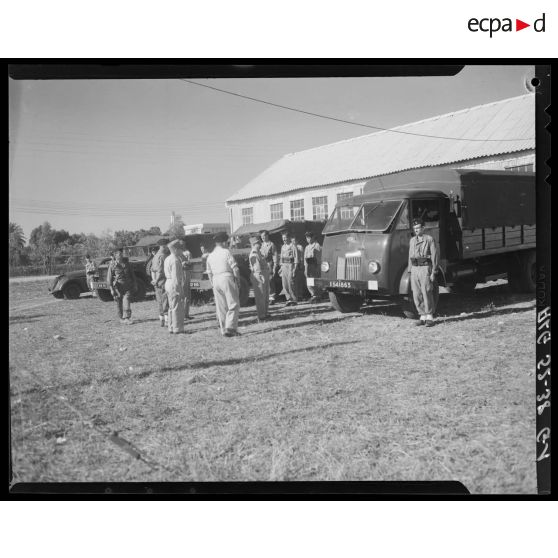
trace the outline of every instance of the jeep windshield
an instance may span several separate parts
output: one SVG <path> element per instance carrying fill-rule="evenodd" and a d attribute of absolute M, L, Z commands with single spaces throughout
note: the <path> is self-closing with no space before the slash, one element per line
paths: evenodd
<path fill-rule="evenodd" d="M 353 230 L 358 231 L 383 232 L 387 231 L 398 212 L 402 203 L 401 199 L 396 201 L 386 201 L 366 203 L 360 206 L 341 206 L 336 208 L 327 223 L 323 231 L 324 234 Z"/>

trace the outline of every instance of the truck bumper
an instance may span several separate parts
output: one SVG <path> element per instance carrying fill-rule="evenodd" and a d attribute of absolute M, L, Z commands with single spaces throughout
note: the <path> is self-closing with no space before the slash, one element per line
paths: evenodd
<path fill-rule="evenodd" d="M 196 290 L 203 291 L 212 290 L 212 286 L 210 281 L 205 279 L 203 280 L 190 280 L 190 286 L 191 290 Z"/>
<path fill-rule="evenodd" d="M 378 281 L 374 280 L 365 281 L 347 280 L 338 280 L 319 278 L 307 278 L 307 286 L 313 287 L 317 287 L 324 290 L 339 290 L 362 291 L 369 291 L 377 293 L 379 289 L 378 285 Z"/>

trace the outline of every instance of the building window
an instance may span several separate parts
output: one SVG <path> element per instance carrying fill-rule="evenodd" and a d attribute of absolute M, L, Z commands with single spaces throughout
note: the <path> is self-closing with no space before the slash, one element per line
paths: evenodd
<path fill-rule="evenodd" d="M 343 220 L 347 220 L 354 217 L 354 207 L 352 206 L 343 207 L 343 205 L 340 209 L 340 218 Z M 346 192 L 344 193 L 337 193 L 337 202 L 344 200 L 349 200 L 353 198 L 353 192 Z"/>
<path fill-rule="evenodd" d="M 505 167 L 505 170 L 513 172 L 533 172 L 534 168 L 534 164 L 533 163 L 529 163 L 529 164 L 518 165 Z"/>
<path fill-rule="evenodd" d="M 242 208 L 242 224 L 245 225 L 252 224 L 253 222 L 253 207 L 249 207 L 247 208 Z"/>
<path fill-rule="evenodd" d="M 290 202 L 290 217 L 292 221 L 300 221 L 304 220 L 304 199 L 294 200 Z"/>
<path fill-rule="evenodd" d="M 312 197 L 312 208 L 313 220 L 317 221 L 326 220 L 328 217 L 328 205 L 327 196 L 322 196 L 318 197 Z"/>
<path fill-rule="evenodd" d="M 270 210 L 271 220 L 282 220 L 283 218 L 283 203 L 281 202 L 282 203 L 270 204 Z"/>

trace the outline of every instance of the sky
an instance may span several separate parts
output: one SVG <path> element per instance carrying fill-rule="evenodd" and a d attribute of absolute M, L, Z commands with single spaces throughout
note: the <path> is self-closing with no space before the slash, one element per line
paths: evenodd
<path fill-rule="evenodd" d="M 73 234 L 156 227 L 167 230 L 172 210 L 181 215 L 186 224 L 229 221 L 224 201 L 285 154 L 374 132 L 365 128 L 292 112 L 176 80 L 9 80 L 9 219 L 22 227 L 27 238 L 33 228 L 46 221 Z M 525 94 L 525 78 L 530 66 L 468 66 L 452 77 L 358 78 L 278 78 L 193 80 L 232 92 L 303 110 L 364 124 L 388 128 L 480 104 Z"/>

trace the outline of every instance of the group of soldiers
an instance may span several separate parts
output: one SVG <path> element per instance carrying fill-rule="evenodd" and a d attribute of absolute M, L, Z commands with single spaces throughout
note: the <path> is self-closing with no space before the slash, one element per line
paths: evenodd
<path fill-rule="evenodd" d="M 268 231 L 264 230 L 250 238 L 251 250 L 249 254 L 250 279 L 255 299 L 258 321 L 269 320 L 269 304 L 275 304 L 278 294 L 284 291 L 287 307 L 298 304 L 297 281 L 303 271 L 305 278 L 320 277 L 321 247 L 312 231 L 306 233 L 307 246 L 303 249 L 287 230 L 282 233 L 283 244 L 280 249 L 272 242 Z M 190 279 L 190 266 L 191 254 L 179 239 L 155 248 L 147 270 L 151 277 L 158 305 L 160 325 L 167 328 L 170 334 L 184 333 L 184 322 L 188 320 L 191 300 Z M 237 262 L 228 248 L 229 237 L 225 231 L 214 235 L 215 247 L 211 252 L 202 247 L 202 259 L 205 263 L 208 277 L 212 285 L 218 323 L 223 336 L 230 337 L 238 335 L 238 321 L 240 306 L 240 288 L 241 276 Z M 414 237 L 410 240 L 408 266 L 413 296 L 419 315 L 416 325 L 433 326 L 434 301 L 433 290 L 438 262 L 438 251 L 435 240 L 431 236 L 424 234 L 424 222 L 416 219 L 413 223 Z M 122 249 L 117 249 L 108 267 L 107 281 L 117 306 L 118 316 L 122 323 L 131 324 L 131 297 L 138 287 L 133 270 Z M 315 287 L 309 286 L 310 302 L 317 302 L 321 294 Z M 86 268 L 88 279 L 95 271 L 93 261 L 87 255 Z M 277 285 L 281 277 L 281 288 Z"/>
<path fill-rule="evenodd" d="M 255 298 L 258 320 L 263 321 L 269 319 L 269 305 L 276 303 L 277 296 L 284 290 L 287 306 L 297 305 L 298 301 L 297 283 L 303 273 L 305 277 L 320 277 L 321 247 L 312 232 L 306 232 L 307 245 L 303 250 L 287 230 L 282 234 L 283 246 L 279 249 L 270 239 L 269 232 L 265 230 L 250 238 L 251 249 L 248 260 L 250 268 L 250 279 Z M 191 301 L 190 280 L 190 252 L 186 250 L 180 240 L 176 240 L 154 249 L 153 256 L 146 268 L 151 278 L 158 306 L 160 325 L 167 328 L 170 334 L 184 333 L 184 322 L 188 320 Z M 238 326 L 241 275 L 237 262 L 228 248 L 230 240 L 226 232 L 214 235 L 215 248 L 210 252 L 202 246 L 202 256 L 208 277 L 212 285 L 218 324 L 223 336 L 230 337 L 239 335 Z M 133 270 L 121 248 L 113 252 L 113 259 L 108 265 L 107 281 L 117 306 L 118 317 L 122 323 L 132 324 L 131 298 L 137 287 L 136 279 Z M 310 286 L 311 302 L 316 302 L 320 294 Z M 276 285 L 281 277 L 281 288 Z"/>

